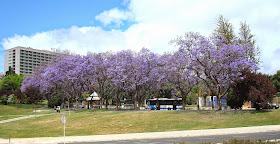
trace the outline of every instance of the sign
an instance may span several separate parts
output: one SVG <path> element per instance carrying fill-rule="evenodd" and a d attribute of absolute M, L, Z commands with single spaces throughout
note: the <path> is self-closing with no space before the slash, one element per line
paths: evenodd
<path fill-rule="evenodd" d="M 63 115 L 61 119 L 63 124 L 67 123 L 66 122 L 66 117 Z"/>
<path fill-rule="evenodd" d="M 66 117 L 63 115 L 61 119 L 64 127 L 64 144 L 65 144 L 65 129 Z"/>

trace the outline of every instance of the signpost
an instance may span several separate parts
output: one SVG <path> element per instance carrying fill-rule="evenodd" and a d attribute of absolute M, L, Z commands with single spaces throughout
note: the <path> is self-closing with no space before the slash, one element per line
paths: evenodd
<path fill-rule="evenodd" d="M 61 119 L 64 126 L 64 144 L 65 144 L 65 129 L 66 117 L 63 115 Z"/>

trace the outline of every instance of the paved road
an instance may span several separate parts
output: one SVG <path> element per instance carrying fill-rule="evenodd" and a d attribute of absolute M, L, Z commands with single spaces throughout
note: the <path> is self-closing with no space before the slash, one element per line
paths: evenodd
<path fill-rule="evenodd" d="M 76 144 L 82 143 L 87 144 L 91 143 L 95 144 L 99 143 L 103 144 L 116 143 L 131 143 L 135 144 L 140 143 L 164 143 L 185 142 L 193 143 L 208 142 L 221 142 L 222 140 L 226 140 L 234 138 L 251 139 L 268 139 L 266 140 L 275 139 L 280 139 L 280 125 L 268 125 L 264 126 L 243 127 L 231 128 L 214 129 L 194 130 L 177 131 L 157 132 L 139 133 L 117 134 L 99 135 L 77 136 L 65 136 L 65 143 L 78 143 Z M 34 143 L 38 144 L 39 143 L 50 143 L 54 144 L 59 143 L 64 143 L 64 137 L 38 137 L 36 138 L 15 138 L 11 139 L 11 143 L 21 143 L 19 144 L 28 143 L 26 144 Z M 0 139 L 0 143 L 4 141 L 6 139 Z"/>
<path fill-rule="evenodd" d="M 280 140 L 280 131 L 276 131 L 274 132 L 270 132 L 252 133 L 238 134 L 224 135 L 204 136 L 185 137 L 173 138 L 169 138 L 151 139 L 131 140 L 108 141 L 96 142 L 84 142 L 78 143 L 80 142 L 74 143 L 66 143 L 69 144 L 115 144 L 170 144 L 184 142 L 191 143 L 193 143 L 214 142 L 219 143 L 223 141 L 223 140 L 238 139 L 252 139 L 259 140 L 257 139 L 268 140 Z"/>

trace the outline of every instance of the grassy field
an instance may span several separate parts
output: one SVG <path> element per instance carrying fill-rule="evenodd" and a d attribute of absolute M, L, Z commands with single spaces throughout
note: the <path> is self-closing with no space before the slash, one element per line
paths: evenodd
<path fill-rule="evenodd" d="M 280 102 L 280 97 L 276 97 L 273 99 L 273 103 L 279 104 Z"/>
<path fill-rule="evenodd" d="M 34 112 L 33 105 L 27 104 L 18 105 L 18 108 L 16 105 L 12 104 L 8 105 L 0 105 L 0 116 L 7 115 L 20 115 L 24 116 L 25 115 L 29 115 L 34 114 Z M 52 112 L 51 109 L 46 108 L 48 107 L 44 107 L 41 105 L 36 105 L 36 110 L 43 110 L 45 111 L 42 113 L 47 113 Z"/>
<path fill-rule="evenodd" d="M 10 119 L 21 117 L 22 116 L 0 116 L 0 121 Z"/>
<path fill-rule="evenodd" d="M 0 105 L 0 121 L 9 119 L 16 118 L 28 115 L 34 115 L 35 113 L 33 107 L 33 105 L 23 104 L 22 105 L 17 107 L 16 105 L 12 104 L 8 105 Z M 37 105 L 36 108 L 36 114 L 46 114 L 54 112 L 52 110 L 42 106 L 43 105 Z M 40 110 L 40 112 L 37 111 Z"/>
<path fill-rule="evenodd" d="M 218 111 L 113 111 L 103 110 L 95 111 L 85 110 L 83 111 L 78 111 L 72 112 L 70 118 L 67 112 L 66 115 L 66 136 L 113 134 L 126 133 L 153 132 L 166 131 L 185 130 L 208 129 L 224 128 L 269 125 L 275 125 L 280 124 L 280 110 L 264 111 L 257 112 L 255 111 L 232 111 L 228 112 Z M 45 116 L 0 124 L 0 135 L 10 135 L 15 138 L 38 137 L 52 137 L 63 136 L 63 126 L 61 122 L 61 118 L 62 114 L 51 115 Z"/>

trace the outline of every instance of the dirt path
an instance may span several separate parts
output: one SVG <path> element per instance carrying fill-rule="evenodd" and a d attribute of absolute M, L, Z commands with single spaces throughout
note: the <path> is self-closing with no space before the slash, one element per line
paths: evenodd
<path fill-rule="evenodd" d="M 48 115 L 53 115 L 51 114 L 41 114 L 37 115 L 31 115 L 27 116 L 17 115 L 12 115 L 15 116 L 21 116 L 23 117 L 14 118 L 0 121 L 0 124 L 14 121 L 25 119 L 36 117 L 38 117 Z"/>

